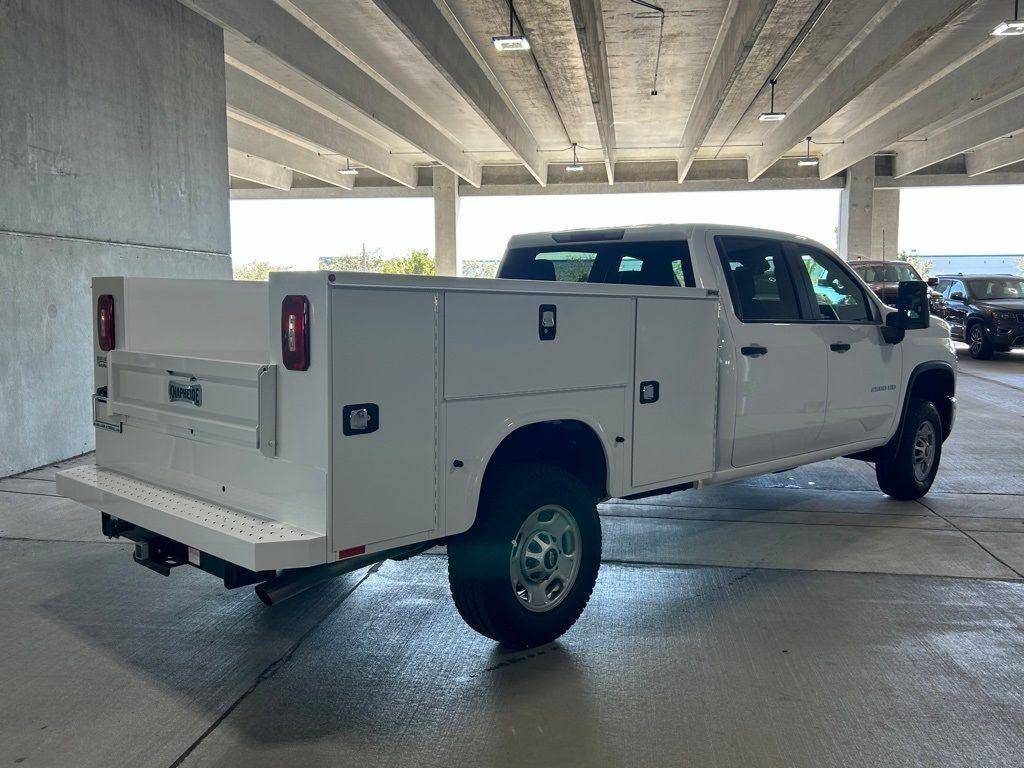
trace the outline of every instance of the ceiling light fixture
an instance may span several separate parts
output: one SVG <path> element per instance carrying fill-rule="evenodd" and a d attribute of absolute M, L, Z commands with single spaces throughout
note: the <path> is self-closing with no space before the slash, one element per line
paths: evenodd
<path fill-rule="evenodd" d="M 584 170 L 584 166 L 578 161 L 577 154 L 577 143 L 572 143 L 573 155 L 573 162 L 565 166 L 565 170 L 568 172 L 581 172 Z"/>
<path fill-rule="evenodd" d="M 770 110 L 759 115 L 759 120 L 763 122 L 779 122 L 786 118 L 786 112 L 776 112 L 774 105 L 775 88 L 777 80 L 773 78 L 769 81 L 771 90 L 770 103 Z"/>
<path fill-rule="evenodd" d="M 339 170 L 338 172 L 343 175 L 358 175 L 359 171 L 357 168 L 352 168 L 349 161 L 351 160 L 347 159 L 345 168 Z"/>
<path fill-rule="evenodd" d="M 531 46 L 520 25 L 520 34 L 515 34 L 515 15 L 513 1 L 509 0 L 509 34 L 505 35 L 492 37 L 492 43 L 499 52 L 520 51 L 530 50 Z"/>
<path fill-rule="evenodd" d="M 1017 36 L 1024 35 L 1024 20 L 1021 20 L 1019 14 L 1019 0 L 1014 0 L 1014 16 L 1012 20 L 1008 20 L 1001 22 L 995 27 L 991 33 L 994 36 Z"/>
<path fill-rule="evenodd" d="M 810 156 L 810 146 L 812 142 L 812 137 L 808 136 L 806 139 L 806 155 L 798 161 L 798 166 L 810 167 L 819 165 L 819 158 Z"/>

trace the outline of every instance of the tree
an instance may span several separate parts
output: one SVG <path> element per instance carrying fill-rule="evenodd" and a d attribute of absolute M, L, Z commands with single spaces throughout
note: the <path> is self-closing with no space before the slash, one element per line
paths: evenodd
<path fill-rule="evenodd" d="M 1018 259 L 1017 264 L 1018 273 L 1024 275 L 1024 255 Z"/>
<path fill-rule="evenodd" d="M 319 270 L 367 272 L 391 274 L 435 275 L 435 263 L 427 249 L 417 249 L 410 251 L 405 257 L 389 258 L 381 257 L 379 248 L 368 251 L 364 247 L 361 254 L 355 255 L 349 254 L 337 257 L 321 257 L 318 261 Z"/>
<path fill-rule="evenodd" d="M 909 262 L 922 277 L 927 279 L 930 275 L 934 266 L 932 260 L 923 259 L 915 254 L 911 254 L 904 250 L 898 252 L 898 259 Z"/>
<path fill-rule="evenodd" d="M 436 275 L 436 266 L 434 260 L 427 249 L 416 249 L 411 251 L 404 257 L 383 260 L 380 271 L 385 274 Z"/>
<path fill-rule="evenodd" d="M 264 281 L 268 280 L 269 272 L 273 272 L 289 271 L 291 267 L 280 265 L 274 265 L 267 261 L 255 261 L 239 265 L 233 267 L 233 277 L 235 280 L 250 281 Z"/>
<path fill-rule="evenodd" d="M 492 278 L 496 277 L 496 273 L 500 262 L 496 260 L 464 260 L 462 267 L 462 273 L 464 277 L 477 278 Z"/>

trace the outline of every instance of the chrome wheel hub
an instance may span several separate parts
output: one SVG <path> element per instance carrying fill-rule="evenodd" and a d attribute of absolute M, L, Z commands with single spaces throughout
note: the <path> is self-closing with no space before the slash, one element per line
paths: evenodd
<path fill-rule="evenodd" d="M 934 462 L 937 437 L 933 423 L 925 421 L 919 426 L 915 436 L 912 457 L 912 464 L 915 477 L 918 482 L 922 482 L 926 480 L 931 471 Z"/>
<path fill-rule="evenodd" d="M 580 537 L 579 528 L 573 516 L 564 508 L 556 505 L 547 505 L 536 510 L 524 521 L 511 545 L 509 574 L 512 588 L 522 606 L 532 611 L 539 612 L 550 610 L 560 603 L 571 589 L 579 570 L 579 555 Z"/>

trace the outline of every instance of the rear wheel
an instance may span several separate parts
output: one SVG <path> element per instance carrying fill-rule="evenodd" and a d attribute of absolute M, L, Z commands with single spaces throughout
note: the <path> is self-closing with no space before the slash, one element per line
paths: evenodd
<path fill-rule="evenodd" d="M 476 631 L 511 648 L 527 648 L 551 642 L 570 628 L 580 616 L 592 592 L 600 565 L 601 534 L 594 496 L 579 479 L 562 470 L 542 465 L 512 464 L 490 483 L 482 498 L 476 523 L 470 531 L 450 541 L 448 548 L 449 579 L 454 602 L 464 620 Z"/>
<path fill-rule="evenodd" d="M 975 359 L 986 360 L 992 358 L 993 354 L 993 348 L 990 340 L 985 332 L 983 325 L 979 322 L 976 322 L 969 327 L 967 335 L 967 342 L 969 346 L 969 353 L 971 357 Z"/>
<path fill-rule="evenodd" d="M 934 480 L 941 459 L 942 439 L 941 419 L 935 406 L 931 401 L 915 398 L 909 403 L 906 421 L 898 443 L 887 457 L 877 460 L 875 465 L 877 481 L 880 489 L 889 496 L 902 500 L 916 500 L 927 494 Z"/>

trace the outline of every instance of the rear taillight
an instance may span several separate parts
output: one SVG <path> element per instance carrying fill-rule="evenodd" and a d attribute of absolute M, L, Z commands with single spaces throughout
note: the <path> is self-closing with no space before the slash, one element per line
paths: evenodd
<path fill-rule="evenodd" d="M 282 359 L 286 368 L 290 370 L 308 370 L 310 362 L 309 349 L 310 344 L 309 335 L 309 303 L 306 296 L 298 295 L 287 295 L 282 302 L 281 331 L 282 335 Z"/>
<path fill-rule="evenodd" d="M 99 346 L 102 351 L 109 351 L 114 349 L 116 344 L 115 327 L 114 298 L 111 294 L 99 295 L 97 302 L 97 333 Z"/>

